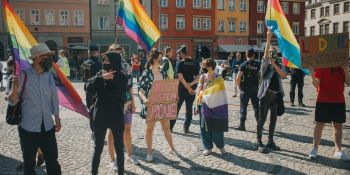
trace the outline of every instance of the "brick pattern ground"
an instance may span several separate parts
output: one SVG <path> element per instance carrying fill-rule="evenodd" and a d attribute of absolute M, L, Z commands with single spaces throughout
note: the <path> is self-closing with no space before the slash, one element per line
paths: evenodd
<path fill-rule="evenodd" d="M 199 125 L 198 116 L 194 116 L 194 120 L 189 134 L 183 134 L 182 129 L 184 110 L 181 111 L 173 136 L 175 147 L 182 156 L 176 157 L 171 155 L 159 124 L 156 127 L 154 134 L 154 163 L 145 163 L 146 147 L 144 138 L 145 122 L 138 115 L 134 115 L 133 124 L 133 149 L 135 157 L 142 163 L 137 166 L 126 163 L 126 174 L 198 174 L 203 175 L 208 174 L 282 174 L 350 174 L 350 163 L 336 160 L 332 157 L 334 149 L 331 126 L 327 126 L 324 131 L 319 152 L 320 158 L 316 161 L 310 161 L 307 157 L 308 153 L 311 148 L 313 128 L 314 110 L 316 95 L 315 90 L 306 79 L 305 94 L 305 104 L 309 107 L 289 107 L 289 96 L 285 96 L 286 114 L 278 119 L 275 140 L 283 151 L 266 154 L 256 153 L 255 141 L 256 135 L 256 124 L 251 106 L 249 108 L 246 133 L 231 129 L 239 123 L 239 98 L 232 98 L 232 82 L 226 82 L 227 93 L 229 98 L 229 107 L 230 115 L 229 122 L 230 130 L 225 135 L 225 139 L 227 154 L 223 155 L 218 154 L 219 150 L 214 149 L 215 154 L 205 157 L 201 155 L 202 149 L 199 132 Z M 63 129 L 57 136 L 59 148 L 59 160 L 64 175 L 85 175 L 90 174 L 91 159 L 93 150 L 93 144 L 87 119 L 61 107 L 61 114 Z M 23 174 L 23 172 L 16 172 L 16 166 L 22 161 L 17 130 L 16 127 L 7 125 L 4 121 L 7 103 L 0 99 L 0 174 L 9 175 Z M 344 127 L 343 147 L 349 155 L 350 143 L 350 114 L 350 97 L 346 95 L 348 119 Z M 106 146 L 102 155 L 100 174 L 116 174 L 109 169 L 109 158 Z M 83 96 L 83 84 L 75 81 L 74 85 Z M 36 169 L 39 175 L 46 173 L 43 166 Z M 289 82 L 284 80 L 285 92 L 289 92 Z M 265 129 L 264 138 L 268 137 Z M 267 129 L 269 121 L 264 127 Z M 3 92 L 0 97 L 3 100 Z"/>

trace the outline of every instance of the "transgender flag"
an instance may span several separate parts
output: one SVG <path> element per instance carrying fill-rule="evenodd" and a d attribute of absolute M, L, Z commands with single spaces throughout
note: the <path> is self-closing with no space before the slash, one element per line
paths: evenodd
<path fill-rule="evenodd" d="M 16 63 L 16 74 L 19 75 L 20 70 L 24 70 L 28 68 L 32 62 L 29 58 L 31 54 L 30 53 L 30 49 L 38 43 L 26 27 L 21 20 L 16 14 L 13 9 L 8 3 L 7 0 L 2 0 L 3 9 L 4 15 L 4 20 L 7 26 L 8 31 L 9 35 L 9 44 L 14 58 Z M 53 64 L 53 68 L 51 70 L 55 79 L 58 92 L 59 101 L 60 105 L 65 107 L 71 110 L 81 114 L 87 117 L 89 116 L 87 110 L 80 97 L 70 82 L 66 77 L 61 71 L 57 65 L 58 64 Z"/>
<path fill-rule="evenodd" d="M 227 132 L 228 130 L 228 105 L 224 82 L 223 78 L 220 76 L 214 80 L 212 86 L 211 86 L 203 91 L 202 96 L 202 106 L 201 108 L 202 116 L 204 116 L 207 131 L 214 132 Z"/>

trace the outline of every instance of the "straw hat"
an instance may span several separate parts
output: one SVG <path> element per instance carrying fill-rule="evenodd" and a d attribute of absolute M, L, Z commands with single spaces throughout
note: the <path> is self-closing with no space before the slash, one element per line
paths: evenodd
<path fill-rule="evenodd" d="M 41 43 L 36 45 L 35 45 L 30 49 L 31 57 L 30 55 L 29 59 L 34 59 L 36 57 L 43 55 L 49 55 L 54 54 L 54 52 L 50 50 L 46 44 Z"/>

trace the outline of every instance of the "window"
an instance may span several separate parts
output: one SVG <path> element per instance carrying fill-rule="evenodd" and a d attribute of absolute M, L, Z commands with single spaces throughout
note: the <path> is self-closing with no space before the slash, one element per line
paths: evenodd
<path fill-rule="evenodd" d="M 288 2 L 282 2 L 282 4 L 281 5 L 284 13 L 287 14 L 289 13 L 289 9 Z"/>
<path fill-rule="evenodd" d="M 257 21 L 257 33 L 260 34 L 264 33 L 264 22 L 262 21 Z"/>
<path fill-rule="evenodd" d="M 110 4 L 109 0 L 98 0 L 97 4 L 98 3 L 100 5 L 109 5 Z"/>
<path fill-rule="evenodd" d="M 193 18 L 193 29 L 196 30 L 201 30 L 202 26 L 202 18 Z"/>
<path fill-rule="evenodd" d="M 329 16 L 330 15 L 329 6 L 326 6 L 325 11 L 325 16 Z"/>
<path fill-rule="evenodd" d="M 168 29 L 168 15 L 161 14 L 160 19 L 160 26 L 161 24 L 160 28 L 163 29 Z"/>
<path fill-rule="evenodd" d="M 333 26 L 333 34 L 337 34 L 338 33 L 339 23 L 334 23 Z"/>
<path fill-rule="evenodd" d="M 240 32 L 245 32 L 246 30 L 246 22 L 240 22 Z"/>
<path fill-rule="evenodd" d="M 314 36 L 315 34 L 315 26 L 311 26 L 310 29 L 310 36 Z"/>
<path fill-rule="evenodd" d="M 201 0 L 193 0 L 193 8 L 201 8 L 202 7 L 202 3 Z"/>
<path fill-rule="evenodd" d="M 19 16 L 23 22 L 24 24 L 25 22 L 25 10 L 23 9 L 15 9 L 15 14 L 16 12 L 17 16 Z"/>
<path fill-rule="evenodd" d="M 334 14 L 333 12 L 334 15 L 339 14 L 339 4 L 334 4 Z"/>
<path fill-rule="evenodd" d="M 324 25 L 320 25 L 319 28 L 319 35 L 323 35 L 324 33 Z"/>
<path fill-rule="evenodd" d="M 300 14 L 300 3 L 293 3 L 293 14 Z"/>
<path fill-rule="evenodd" d="M 229 21 L 229 32 L 235 32 L 235 21 Z"/>
<path fill-rule="evenodd" d="M 210 9 L 211 7 L 211 0 L 203 0 L 203 8 L 205 8 Z"/>
<path fill-rule="evenodd" d="M 325 34 L 329 34 L 329 24 L 325 24 Z"/>
<path fill-rule="evenodd" d="M 180 8 L 184 8 L 185 6 L 185 0 L 176 0 L 176 7 Z"/>
<path fill-rule="evenodd" d="M 299 34 L 300 26 L 299 22 L 293 22 L 293 26 L 292 30 L 293 28 L 293 33 L 295 34 Z"/>
<path fill-rule="evenodd" d="M 344 23 L 343 21 L 343 31 L 344 33 L 349 32 L 349 21 L 345 21 Z"/>
<path fill-rule="evenodd" d="M 40 11 L 38 10 L 30 10 L 30 24 L 33 25 L 40 25 Z"/>
<path fill-rule="evenodd" d="M 313 19 L 317 16 L 315 16 L 316 14 L 316 9 L 311 9 L 311 15 L 310 15 L 312 20 Z"/>
<path fill-rule="evenodd" d="M 230 11 L 234 11 L 235 9 L 235 0 L 229 0 L 229 9 Z"/>
<path fill-rule="evenodd" d="M 45 25 L 55 25 L 55 11 L 53 10 L 45 10 Z"/>
<path fill-rule="evenodd" d="M 326 16 L 325 15 L 325 8 L 323 6 L 320 10 L 320 17 Z"/>
<path fill-rule="evenodd" d="M 183 16 L 177 16 L 176 19 L 176 29 L 179 30 L 184 30 L 185 28 L 185 17 Z"/>
<path fill-rule="evenodd" d="M 224 32 L 225 28 L 225 22 L 223 21 L 219 21 L 218 26 L 218 31 L 220 32 Z"/>
<path fill-rule="evenodd" d="M 240 0 L 240 9 L 241 11 L 245 11 L 246 9 L 246 0 Z"/>
<path fill-rule="evenodd" d="M 237 45 L 239 45 L 243 42 L 242 41 L 241 39 L 237 39 L 236 42 Z"/>
<path fill-rule="evenodd" d="M 350 2 L 344 2 L 344 11 L 343 9 L 344 13 L 350 12 L 350 8 L 349 5 L 350 7 Z"/>
<path fill-rule="evenodd" d="M 75 11 L 74 12 L 74 25 L 77 26 L 83 26 L 84 23 L 82 22 L 84 22 L 83 18 L 84 19 L 83 15 L 83 11 L 81 10 L 77 10 Z"/>
<path fill-rule="evenodd" d="M 168 7 L 168 0 L 161 0 L 161 1 L 160 4 L 161 2 L 161 7 Z"/>
<path fill-rule="evenodd" d="M 257 12 L 264 12 L 265 8 L 264 1 L 260 0 L 258 0 L 257 3 Z"/>
<path fill-rule="evenodd" d="M 211 30 L 211 18 L 203 18 L 203 30 Z"/>
<path fill-rule="evenodd" d="M 98 19 L 98 29 L 101 30 L 108 30 L 109 28 L 109 16 L 99 16 Z"/>
<path fill-rule="evenodd" d="M 60 20 L 59 21 L 60 25 L 68 25 L 68 18 L 69 12 L 66 10 L 62 10 L 64 11 L 60 11 Z"/>
<path fill-rule="evenodd" d="M 217 5 L 219 10 L 224 10 L 224 0 L 217 0 L 218 5 L 217 3 Z"/>

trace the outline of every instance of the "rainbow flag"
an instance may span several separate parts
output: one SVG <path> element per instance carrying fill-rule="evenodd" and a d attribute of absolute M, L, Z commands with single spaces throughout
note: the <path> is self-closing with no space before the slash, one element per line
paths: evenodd
<path fill-rule="evenodd" d="M 4 19 L 5 23 L 6 23 L 9 35 L 9 43 L 11 51 L 16 63 L 16 74 L 19 74 L 20 70 L 24 70 L 28 68 L 32 62 L 29 58 L 31 55 L 30 50 L 37 42 L 30 32 L 26 27 L 21 20 L 16 14 L 13 9 L 10 5 L 6 0 L 2 0 Z M 79 95 L 74 88 L 70 82 L 62 72 L 59 68 L 57 64 L 53 64 L 53 68 L 50 70 L 53 74 L 58 92 L 59 101 L 60 105 L 88 117 L 88 112 Z"/>
<path fill-rule="evenodd" d="M 216 77 L 211 86 L 205 89 L 204 90 L 202 94 L 201 94 L 197 97 L 197 101 L 199 100 L 201 104 L 201 113 L 204 117 L 207 131 L 220 132 L 227 132 L 228 130 L 228 104 L 223 77 L 219 76 L 217 77 Z"/>
<path fill-rule="evenodd" d="M 127 35 L 131 38 L 137 43 L 142 46 L 145 51 L 149 52 L 155 43 L 160 38 L 160 33 L 157 27 L 149 17 L 143 7 L 138 0 L 120 0 L 119 10 L 117 16 L 117 24 L 123 26 Z"/>
<path fill-rule="evenodd" d="M 271 29 L 272 32 L 276 35 L 282 55 L 282 61 L 285 67 L 286 66 L 296 68 L 301 68 L 301 54 L 299 45 L 297 41 L 293 32 L 292 31 L 288 21 L 283 11 L 279 2 L 279 0 L 269 0 L 267 6 L 266 14 L 265 19 L 267 27 Z M 302 70 L 307 73 L 308 71 L 305 69 Z"/>

